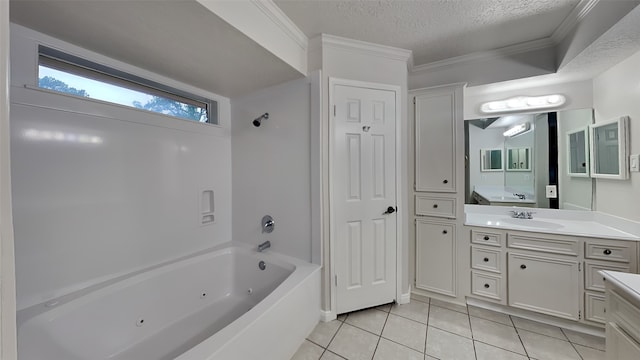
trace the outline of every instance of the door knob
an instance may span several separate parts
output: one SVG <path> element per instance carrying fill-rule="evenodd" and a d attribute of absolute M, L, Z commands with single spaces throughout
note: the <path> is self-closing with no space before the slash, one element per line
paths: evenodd
<path fill-rule="evenodd" d="M 391 214 L 395 212 L 396 210 L 397 209 L 391 206 L 389 206 L 383 214 Z"/>

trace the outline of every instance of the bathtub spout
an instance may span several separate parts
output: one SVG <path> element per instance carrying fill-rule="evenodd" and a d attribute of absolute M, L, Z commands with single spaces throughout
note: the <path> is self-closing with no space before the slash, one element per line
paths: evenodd
<path fill-rule="evenodd" d="M 270 241 L 266 241 L 258 245 L 257 250 L 258 252 L 262 252 L 271 247 L 271 245 Z"/>

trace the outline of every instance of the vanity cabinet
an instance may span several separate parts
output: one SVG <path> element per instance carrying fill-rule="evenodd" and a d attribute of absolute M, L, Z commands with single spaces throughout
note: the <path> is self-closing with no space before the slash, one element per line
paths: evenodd
<path fill-rule="evenodd" d="M 508 257 L 508 304 L 514 307 L 543 313 L 573 320 L 580 320 L 580 286 L 578 260 L 567 256 L 542 255 L 537 253 L 509 252 Z"/>
<path fill-rule="evenodd" d="M 640 359 L 640 304 L 637 284 L 640 282 L 632 280 L 627 274 L 622 274 L 623 276 L 619 277 L 620 274 L 608 273 L 611 281 L 607 281 L 606 290 L 607 313 L 606 316 L 606 355 L 608 360 L 617 360 Z M 631 280 L 630 284 L 625 282 Z"/>
<path fill-rule="evenodd" d="M 469 291 L 469 296 L 483 300 L 513 307 L 577 321 L 592 325 L 602 326 L 606 323 L 605 282 L 599 271 L 607 270 L 636 273 L 638 269 L 638 247 L 636 242 L 618 240 L 548 234 L 477 227 L 471 227 L 469 232 L 470 264 L 471 285 Z"/>
<path fill-rule="evenodd" d="M 425 290 L 450 296 L 455 296 L 456 276 L 456 225 L 449 222 L 424 219 L 418 219 L 416 222 L 416 287 Z"/>
<path fill-rule="evenodd" d="M 464 193 L 464 162 L 460 159 L 464 154 L 463 109 L 463 83 L 409 91 L 409 116 L 413 121 L 411 128 L 409 160 L 412 165 L 410 175 L 412 192 L 410 202 L 414 226 L 411 230 L 411 238 L 410 251 L 416 255 L 411 262 L 414 290 L 417 294 L 450 300 L 460 295 L 458 273 L 458 266 L 464 266 L 466 258 L 461 262 L 459 252 L 466 250 L 458 244 L 463 215 Z"/>

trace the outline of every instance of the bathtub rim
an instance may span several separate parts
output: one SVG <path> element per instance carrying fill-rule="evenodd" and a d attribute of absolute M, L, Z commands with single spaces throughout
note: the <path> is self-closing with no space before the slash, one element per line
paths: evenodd
<path fill-rule="evenodd" d="M 306 263 L 299 259 L 269 251 L 258 253 L 252 245 L 236 241 L 231 241 L 202 250 L 122 274 L 70 293 L 44 301 L 16 312 L 16 326 L 19 334 L 20 328 L 31 320 L 49 312 L 53 316 L 64 311 L 71 305 L 76 303 L 80 304 L 88 302 L 93 298 L 108 292 L 114 288 L 123 287 L 129 284 L 140 282 L 152 276 L 158 271 L 162 270 L 164 272 L 185 262 L 197 262 L 203 257 L 214 257 L 220 255 L 232 253 L 236 249 L 253 254 L 259 254 L 268 262 L 286 268 L 291 271 L 283 283 L 296 272 L 298 266 L 304 267 Z M 46 305 L 52 303 L 56 305 Z"/>

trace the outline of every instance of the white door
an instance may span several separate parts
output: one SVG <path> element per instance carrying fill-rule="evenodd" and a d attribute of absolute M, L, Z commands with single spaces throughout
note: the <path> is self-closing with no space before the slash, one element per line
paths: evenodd
<path fill-rule="evenodd" d="M 391 302 L 396 298 L 396 148 L 395 140 L 396 122 L 396 95 L 395 91 L 340 85 L 334 85 L 333 92 L 334 115 L 333 120 L 333 150 L 331 170 L 332 183 L 334 264 L 336 292 L 336 312 L 342 313 Z"/>

